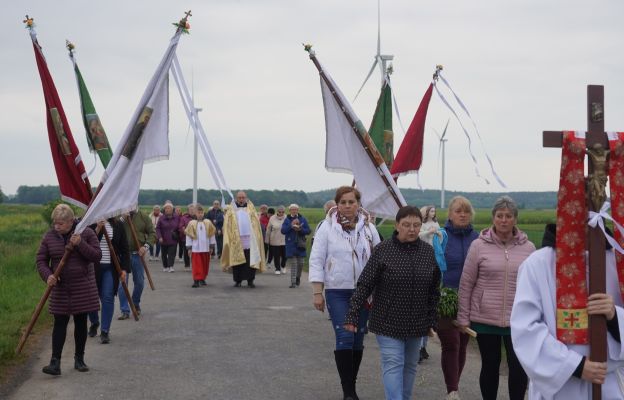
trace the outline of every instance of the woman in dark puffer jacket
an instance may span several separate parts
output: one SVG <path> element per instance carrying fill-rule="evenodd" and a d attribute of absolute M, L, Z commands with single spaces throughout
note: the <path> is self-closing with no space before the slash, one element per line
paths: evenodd
<path fill-rule="evenodd" d="M 37 268 L 42 280 L 52 287 L 49 305 L 49 311 L 54 317 L 54 326 L 52 334 L 52 357 L 49 365 L 43 368 L 44 373 L 55 375 L 61 375 L 60 360 L 66 336 L 67 325 L 72 314 L 74 319 L 75 359 L 74 369 L 84 372 L 89 370 L 84 361 L 84 353 L 87 336 L 87 313 L 99 310 L 99 301 L 93 263 L 99 261 L 102 255 L 99 242 L 93 230 L 87 228 L 80 234 L 73 233 L 76 224 L 73 211 L 70 207 L 64 204 L 59 204 L 52 213 L 53 227 L 44 236 L 36 257 Z M 73 250 L 69 255 L 66 263 L 58 280 L 53 275 L 63 256 L 67 245 L 73 246 Z"/>

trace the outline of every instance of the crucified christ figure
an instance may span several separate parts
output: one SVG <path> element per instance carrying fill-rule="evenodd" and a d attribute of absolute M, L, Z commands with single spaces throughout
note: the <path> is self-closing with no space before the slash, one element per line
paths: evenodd
<path fill-rule="evenodd" d="M 601 143 L 597 143 L 587 150 L 587 153 L 590 158 L 593 165 L 593 173 L 588 175 L 587 189 L 589 200 L 593 206 L 594 210 L 599 211 L 606 199 L 606 185 L 608 176 L 607 173 L 607 162 L 609 151 L 604 148 Z"/>

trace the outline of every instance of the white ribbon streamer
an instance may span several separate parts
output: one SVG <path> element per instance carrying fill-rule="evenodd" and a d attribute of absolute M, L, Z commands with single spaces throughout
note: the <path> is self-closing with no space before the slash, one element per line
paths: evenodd
<path fill-rule="evenodd" d="M 613 237 L 609 235 L 606 231 L 604 224 L 603 218 L 612 221 L 620 233 L 624 236 L 624 227 L 623 227 L 609 215 L 608 211 L 611 205 L 609 201 L 605 201 L 602 206 L 599 212 L 590 211 L 589 216 L 588 225 L 594 229 L 597 225 L 601 229 L 606 239 L 611 246 L 620 253 L 624 255 L 624 250 Z"/>
<path fill-rule="evenodd" d="M 460 125 L 468 141 L 468 150 L 471 157 L 475 166 L 475 172 L 477 176 L 482 179 L 488 184 L 490 183 L 488 179 L 482 176 L 479 171 L 478 166 L 477 160 L 474 154 L 473 155 L 471 144 L 472 144 L 472 140 L 468 132 L 461 121 L 459 117 L 453 108 L 446 99 L 441 93 L 437 87 L 436 81 L 432 82 L 434 88 L 435 88 L 436 92 L 442 101 L 453 114 Z"/>
<path fill-rule="evenodd" d="M 487 160 L 489 164 L 493 175 L 500 185 L 504 188 L 506 188 L 506 186 L 496 172 L 494 168 L 493 163 L 485 149 L 485 146 L 482 139 L 475 122 L 472 118 L 467 108 L 464 104 L 459 97 L 451 87 L 447 80 L 443 77 L 441 71 L 437 74 L 442 81 L 452 93 L 457 102 L 464 111 L 472 123 L 473 126 L 481 144 L 484 153 Z"/>
<path fill-rule="evenodd" d="M 177 56 L 174 55 L 171 71 L 179 91 L 183 105 L 190 123 L 193 128 L 198 143 L 201 149 L 213 179 L 222 196 L 222 204 L 225 204 L 224 192 L 228 193 L 231 199 L 235 198 L 226 183 L 225 179 L 207 138 L 201 122 L 198 117 L 196 109 L 185 82 Z"/>

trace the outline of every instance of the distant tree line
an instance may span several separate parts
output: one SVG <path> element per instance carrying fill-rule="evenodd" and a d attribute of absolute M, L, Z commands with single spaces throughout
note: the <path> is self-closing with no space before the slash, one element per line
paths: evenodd
<path fill-rule="evenodd" d="M 521 209 L 552 209 L 556 207 L 557 192 L 511 192 L 507 193 L 495 192 L 471 192 L 445 191 L 446 204 L 454 195 L 462 195 L 468 198 L 475 208 L 490 208 L 498 197 L 504 194 L 511 196 Z M 255 205 L 266 204 L 272 206 L 283 205 L 287 206 L 292 203 L 296 203 L 303 207 L 321 208 L 327 200 L 333 199 L 335 189 L 329 189 L 321 191 L 307 193 L 303 191 L 289 190 L 250 190 L 245 190 L 249 198 Z M 60 199 L 59 186 L 45 186 L 20 186 L 15 194 L 7 199 L 0 189 L 0 201 L 23 204 L 43 204 Z M 173 190 L 146 189 L 140 190 L 139 199 L 139 205 L 162 205 L 165 200 L 170 200 L 173 204 L 185 206 L 192 202 L 192 189 L 180 190 Z M 404 188 L 400 190 L 408 204 L 420 206 L 431 204 L 440 207 L 440 190 L 428 190 L 408 189 Z M 221 199 L 220 191 L 198 189 L 198 202 L 209 206 L 215 199 Z M 225 201 L 230 202 L 229 196 L 225 194 Z"/>

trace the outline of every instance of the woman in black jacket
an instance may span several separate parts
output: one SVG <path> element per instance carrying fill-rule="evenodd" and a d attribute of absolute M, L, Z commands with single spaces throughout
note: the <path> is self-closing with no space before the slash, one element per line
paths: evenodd
<path fill-rule="evenodd" d="M 370 313 L 369 330 L 376 334 L 381 354 L 381 361 L 386 399 L 410 399 L 418 363 L 422 338 L 427 335 L 433 335 L 433 330 L 437 324 L 437 306 L 440 294 L 439 289 L 441 275 L 437 264 L 432 246 L 419 239 L 418 235 L 422 224 L 422 217 L 418 207 L 406 206 L 400 209 L 396 216 L 395 231 L 390 239 L 384 241 L 376 247 L 357 282 L 357 287 L 351 299 L 350 307 L 345 320 L 345 329 L 355 331 L 358 324 L 359 311 L 368 297 L 373 294 L 373 306 Z"/>
<path fill-rule="evenodd" d="M 100 340 L 102 344 L 106 344 L 110 342 L 109 333 L 114 311 L 114 298 L 117 293 L 120 279 L 125 279 L 125 274 L 131 272 L 130 253 L 128 242 L 123 224 L 118 219 L 112 218 L 105 222 L 103 221 L 91 227 L 96 231 L 102 253 L 102 257 L 99 263 L 95 263 L 95 272 L 97 285 L 101 303 L 101 331 Z M 104 234 L 105 230 L 111 240 L 115 254 L 120 264 L 122 271 L 122 277 L 118 275 Z M 89 314 L 91 325 L 89 331 L 89 336 L 93 337 L 97 335 L 97 330 L 100 325 L 97 311 Z"/>

